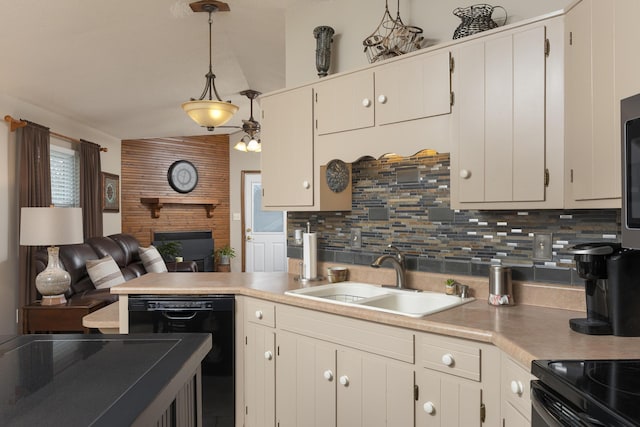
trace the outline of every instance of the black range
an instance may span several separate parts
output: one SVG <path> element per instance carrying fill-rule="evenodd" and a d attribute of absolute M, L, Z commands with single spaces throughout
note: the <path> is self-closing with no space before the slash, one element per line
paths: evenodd
<path fill-rule="evenodd" d="M 532 363 L 532 374 L 539 379 L 531 382 L 532 416 L 532 426 L 640 426 L 640 360 L 537 360 Z"/>

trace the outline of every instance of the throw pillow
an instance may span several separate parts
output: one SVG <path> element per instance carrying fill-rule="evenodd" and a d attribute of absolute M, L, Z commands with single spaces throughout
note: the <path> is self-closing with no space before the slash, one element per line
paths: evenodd
<path fill-rule="evenodd" d="M 111 287 L 125 282 L 124 276 L 116 263 L 110 255 L 108 255 L 103 258 L 96 260 L 87 260 L 86 265 L 87 271 L 92 282 L 97 289 L 109 288 Z"/>
<path fill-rule="evenodd" d="M 153 272 L 162 273 L 168 271 L 165 263 L 162 257 L 158 251 L 152 244 L 149 248 L 140 247 L 138 252 L 143 263 L 144 268 L 148 273 Z"/>

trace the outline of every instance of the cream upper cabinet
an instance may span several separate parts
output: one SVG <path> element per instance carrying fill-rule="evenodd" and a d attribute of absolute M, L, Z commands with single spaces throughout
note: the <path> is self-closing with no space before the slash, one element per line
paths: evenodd
<path fill-rule="evenodd" d="M 449 117 L 451 109 L 450 56 L 447 48 L 434 51 L 421 53 L 370 67 L 364 70 L 330 77 L 314 85 L 315 95 L 315 129 L 316 141 L 315 152 L 320 165 L 336 157 L 350 162 L 368 154 L 377 158 L 387 153 L 410 155 L 427 148 L 442 152 L 449 152 Z"/>
<path fill-rule="evenodd" d="M 451 181 L 452 208 L 498 209 L 531 205 L 542 207 L 549 203 L 546 186 L 549 172 L 547 157 L 550 152 L 546 134 L 547 68 L 547 24 L 537 23 L 458 45 L 453 54 L 455 67 L 453 73 L 455 95 Z"/>
<path fill-rule="evenodd" d="M 493 346 L 460 339 L 422 333 L 416 335 L 416 384 L 418 388 L 418 397 L 415 403 L 416 425 L 446 427 L 498 426 L 500 422 L 500 399 L 499 395 L 500 361 L 500 351 Z"/>
<path fill-rule="evenodd" d="M 612 0 L 583 0 L 572 8 L 566 15 L 565 51 L 566 55 L 566 133 L 565 139 L 567 158 L 566 178 L 567 184 L 565 208 L 619 208 L 621 191 L 621 132 L 619 108 L 620 100 L 616 95 L 617 76 L 616 39 L 616 13 L 629 14 L 629 10 Z M 625 32 L 623 38 L 634 37 L 633 32 Z"/>
<path fill-rule="evenodd" d="M 413 371 L 413 334 L 409 331 L 323 313 L 283 306 L 278 312 L 277 353 L 276 419 L 279 427 L 314 426 L 413 427 L 414 378 Z"/>
<path fill-rule="evenodd" d="M 262 144 L 261 161 L 263 196 L 263 208 L 274 208 L 282 210 L 290 206 L 312 207 L 314 203 L 314 167 L 313 144 L 313 124 L 312 119 L 313 107 L 312 88 L 304 87 L 261 98 L 262 119 L 261 128 L 261 140 Z"/>
<path fill-rule="evenodd" d="M 374 113 L 375 109 L 374 102 L 374 74 L 369 70 L 349 74 L 325 81 L 315 85 L 315 124 L 317 136 L 374 126 L 375 122 Z"/>

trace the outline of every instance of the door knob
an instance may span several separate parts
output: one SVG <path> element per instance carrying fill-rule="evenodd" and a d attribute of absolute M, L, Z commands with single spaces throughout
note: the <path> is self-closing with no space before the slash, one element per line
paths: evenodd
<path fill-rule="evenodd" d="M 246 239 L 248 241 L 252 240 L 252 237 L 251 236 L 247 236 Z"/>
<path fill-rule="evenodd" d="M 251 228 L 247 228 L 246 231 L 246 232 L 250 232 L 253 230 Z"/>

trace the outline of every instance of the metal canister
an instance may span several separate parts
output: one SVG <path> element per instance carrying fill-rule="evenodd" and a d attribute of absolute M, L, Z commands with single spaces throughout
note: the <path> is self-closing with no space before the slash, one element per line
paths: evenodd
<path fill-rule="evenodd" d="M 489 304 L 498 306 L 501 305 L 511 305 L 515 303 L 513 298 L 512 285 L 512 275 L 511 268 L 500 265 L 493 265 L 490 267 L 489 278 L 489 296 L 488 300 Z"/>

